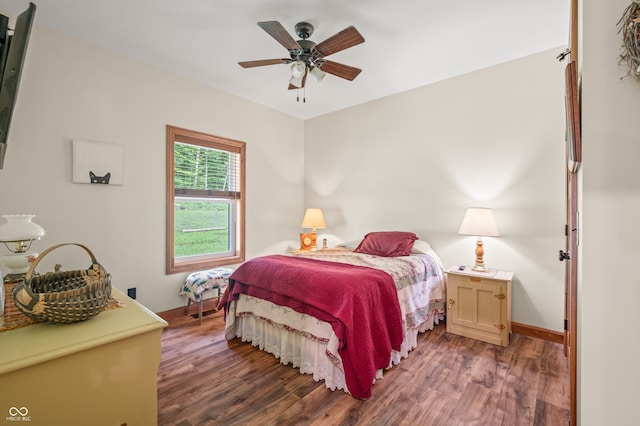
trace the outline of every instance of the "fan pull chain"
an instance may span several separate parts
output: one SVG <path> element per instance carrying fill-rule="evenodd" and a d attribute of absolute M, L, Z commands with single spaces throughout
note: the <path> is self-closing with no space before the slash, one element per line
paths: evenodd
<path fill-rule="evenodd" d="M 306 87 L 307 86 L 303 87 L 303 103 L 306 103 Z"/>
<path fill-rule="evenodd" d="M 306 103 L 306 87 L 303 87 L 303 103 Z M 300 95 L 299 97 L 300 88 L 296 89 L 296 94 L 297 94 L 296 98 L 296 102 L 299 102 L 300 100 Z"/>

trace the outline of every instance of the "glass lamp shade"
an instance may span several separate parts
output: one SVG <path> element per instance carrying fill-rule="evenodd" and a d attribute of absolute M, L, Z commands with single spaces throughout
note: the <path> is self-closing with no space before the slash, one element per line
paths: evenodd
<path fill-rule="evenodd" d="M 289 81 L 289 83 L 297 88 L 301 88 L 302 86 L 302 79 L 299 78 L 291 77 Z"/>
<path fill-rule="evenodd" d="M 296 61 L 291 64 L 291 77 L 289 81 L 292 86 L 299 88 L 303 87 L 303 81 L 305 76 L 306 70 L 306 64 L 302 61 Z"/>
<path fill-rule="evenodd" d="M 321 69 L 317 67 L 314 67 L 310 69 L 310 74 L 313 75 L 317 82 L 319 82 L 325 77 L 326 73 L 320 70 Z"/>
<path fill-rule="evenodd" d="M 292 63 L 291 68 L 291 73 L 292 77 L 296 79 L 300 79 L 304 76 L 306 65 L 303 61 L 297 61 Z"/>
<path fill-rule="evenodd" d="M 0 226 L 0 242 L 3 242 L 12 253 L 3 255 L 2 257 L 3 273 L 6 272 L 10 274 L 22 274 L 27 271 L 31 263 L 38 255 L 38 253 L 30 252 L 29 249 L 31 241 L 41 239 L 45 234 L 45 230 L 39 225 L 32 222 L 32 218 L 36 215 L 2 215 L 8 221 Z M 13 248 L 7 243 L 14 243 Z M 3 271 L 5 267 L 8 271 Z"/>
<path fill-rule="evenodd" d="M 1 215 L 8 221 L 0 226 L 0 242 L 14 242 L 38 240 L 45 236 L 45 230 L 39 225 L 31 221 L 36 215 L 21 214 L 23 215 Z"/>

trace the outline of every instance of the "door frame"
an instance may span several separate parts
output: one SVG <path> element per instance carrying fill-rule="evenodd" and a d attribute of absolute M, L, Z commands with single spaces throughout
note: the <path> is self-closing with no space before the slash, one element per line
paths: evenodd
<path fill-rule="evenodd" d="M 579 178 L 578 173 L 582 160 L 580 93 L 580 77 L 578 31 L 578 0 L 571 0 L 570 37 L 569 41 L 571 62 L 567 65 L 565 73 L 567 115 L 566 148 L 566 211 L 567 215 L 566 228 L 566 250 L 569 254 L 567 261 L 565 275 L 565 353 L 569 359 L 570 413 L 570 426 L 577 426 L 577 342 L 578 326 L 577 322 L 578 306 L 577 286 L 579 265 L 578 250 L 580 229 L 579 224 Z"/>

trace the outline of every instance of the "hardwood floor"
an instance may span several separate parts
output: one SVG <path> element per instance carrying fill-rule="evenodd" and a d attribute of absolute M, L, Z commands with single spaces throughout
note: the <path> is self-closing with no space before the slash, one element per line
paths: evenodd
<path fill-rule="evenodd" d="M 158 425 L 164 426 L 239 425 L 541 425 L 567 425 L 569 421 L 569 390 L 568 361 L 563 355 L 562 345 L 517 334 L 511 335 L 511 344 L 505 348 L 446 333 L 443 323 L 432 331 L 419 335 L 418 346 L 401 364 L 386 372 L 383 379 L 374 384 L 372 399 L 359 401 L 342 391 L 330 391 L 320 382 L 314 382 L 310 375 L 302 375 L 290 365 L 281 365 L 275 357 L 237 339 L 227 342 L 224 338 L 224 323 L 221 311 L 204 317 L 202 325 L 190 316 L 172 321 L 162 334 L 162 359 L 158 376 Z"/>

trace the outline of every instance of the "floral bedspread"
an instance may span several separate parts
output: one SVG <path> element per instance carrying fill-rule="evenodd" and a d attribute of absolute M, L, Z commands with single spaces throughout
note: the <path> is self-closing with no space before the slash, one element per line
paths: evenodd
<path fill-rule="evenodd" d="M 356 253 L 346 248 L 338 247 L 333 247 L 328 249 L 298 253 L 294 255 L 329 261 L 346 263 L 379 269 L 388 273 L 394 280 L 398 293 L 399 302 L 405 325 L 409 329 L 417 327 L 431 315 L 444 313 L 445 284 L 444 271 L 438 266 L 438 262 L 427 254 L 414 254 L 410 256 L 392 257 L 385 257 Z"/>
<path fill-rule="evenodd" d="M 231 340 L 238 337 L 276 356 L 284 364 L 290 363 L 299 368 L 301 373 L 313 374 L 314 380 L 323 380 L 329 389 L 346 389 L 343 364 L 339 354 L 339 341 L 330 324 L 303 313 L 250 296 L 240 295 L 239 300 L 232 302 L 226 314 L 226 339 Z M 371 267 L 383 270 L 393 278 L 396 287 L 403 324 L 404 339 L 400 352 L 392 351 L 392 365 L 398 364 L 417 344 L 418 333 L 432 328 L 444 318 L 446 296 L 444 270 L 440 259 L 430 248 L 406 257 L 387 258 L 356 253 L 345 247 L 333 247 L 329 249 L 294 254 L 299 256 Z M 375 377 L 382 378 L 382 369 Z"/>

